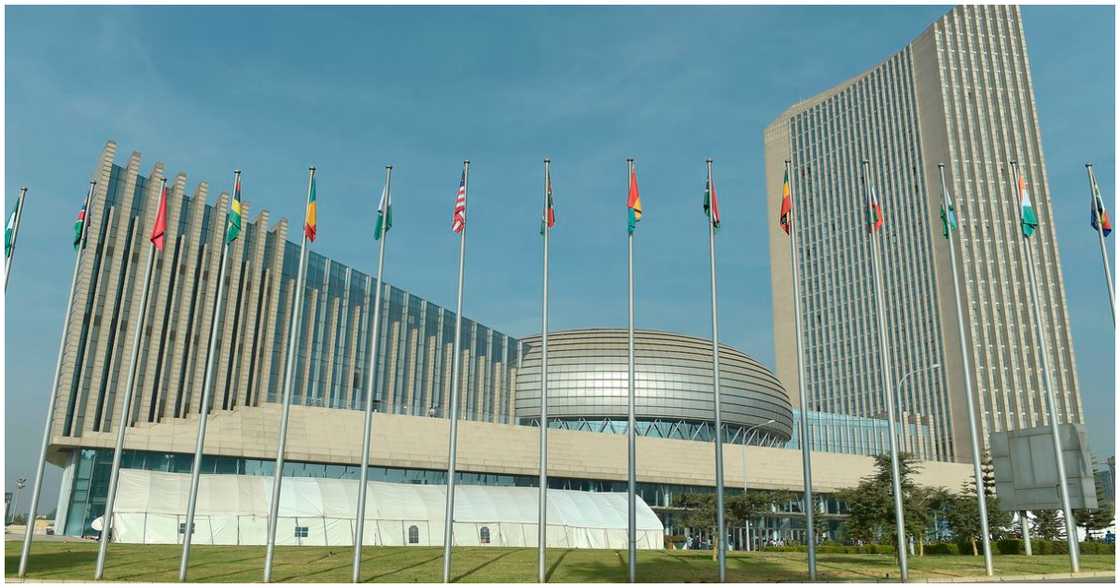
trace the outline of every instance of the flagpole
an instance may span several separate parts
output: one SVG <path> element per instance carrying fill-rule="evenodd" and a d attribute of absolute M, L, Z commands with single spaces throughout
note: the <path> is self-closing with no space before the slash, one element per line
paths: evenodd
<path fill-rule="evenodd" d="M 1049 368 L 1048 345 L 1042 319 L 1042 314 L 1034 266 L 1032 249 L 1029 238 L 1024 237 L 1024 248 L 1036 325 L 1036 330 L 1039 341 L 1040 364 L 1042 369 L 1055 453 L 1059 487 L 1065 521 L 1069 554 L 1072 572 L 1080 572 L 1077 530 L 1070 502 L 1063 452 L 1058 423 L 1058 416 L 1053 389 L 1052 377 Z M 1017 162 L 1013 161 L 1009 164 L 1015 179 L 1020 177 Z M 1019 193 L 1017 200 L 1022 197 Z"/>
<path fill-rule="evenodd" d="M 387 222 L 389 201 L 388 196 L 380 207 L 378 228 L 380 232 L 379 239 L 378 264 L 372 324 L 372 332 L 367 373 L 367 386 L 365 414 L 362 443 L 362 460 L 360 470 L 360 482 L 357 495 L 357 510 L 355 522 L 355 532 L 352 577 L 352 582 L 356 583 L 360 581 L 361 553 L 364 540 L 364 520 L 366 501 L 366 490 L 368 482 L 368 470 L 374 409 L 376 404 L 374 400 L 376 364 L 379 338 L 379 328 L 385 247 L 387 239 L 387 228 L 383 223 Z M 385 194 L 390 195 L 392 165 L 386 165 Z"/>
<path fill-rule="evenodd" d="M 880 343 L 881 369 L 883 392 L 888 412 L 888 433 L 891 463 L 891 469 L 897 540 L 897 548 L 900 570 L 900 578 L 902 582 L 908 582 L 908 559 L 899 467 L 899 458 L 897 444 L 894 401 L 891 391 L 890 360 L 885 323 L 886 309 L 883 297 L 883 287 L 881 277 L 880 240 L 879 229 L 871 232 L 874 279 L 874 291 L 876 302 L 878 327 Z M 868 207 L 872 201 L 868 159 L 861 163 Z"/>
<path fill-rule="evenodd" d="M 220 268 L 214 315 L 211 323 L 204 382 L 203 395 L 200 403 L 199 422 L 195 451 L 193 459 L 186 517 L 184 524 L 182 549 L 179 572 L 179 582 L 185 582 L 187 578 L 187 568 L 189 560 L 203 453 L 206 426 L 210 409 L 213 387 L 213 372 L 217 355 L 217 348 L 224 298 L 223 294 L 228 263 L 229 241 L 226 234 L 229 224 L 229 216 L 227 212 L 220 237 L 223 243 L 220 255 Z M 240 183 L 241 170 L 235 170 L 235 192 Z"/>
<path fill-rule="evenodd" d="M 540 465 L 539 478 L 538 554 L 538 582 L 543 584 L 546 580 L 547 509 L 547 425 L 548 326 L 549 278 L 549 240 L 551 228 L 549 226 L 549 212 L 551 208 L 550 195 L 550 159 L 546 158 L 544 162 L 545 179 L 544 196 L 544 207 L 542 220 L 543 246 L 543 284 L 542 307 L 541 382 L 539 436 L 539 461 Z"/>
<path fill-rule="evenodd" d="M 82 260 L 91 213 L 89 205 L 97 182 L 91 179 L 83 207 L 84 215 L 78 250 L 76 254 L 70 290 L 64 313 L 64 323 L 52 386 L 49 395 L 49 400 L 40 451 L 27 519 L 25 534 L 21 552 L 18 577 L 23 578 L 26 573 L 31 544 L 33 539 L 35 515 L 41 493 L 46 462 L 47 451 L 49 446 L 63 358 L 71 322 L 69 316 L 71 309 Z"/>
<path fill-rule="evenodd" d="M 800 436 L 803 466 L 803 498 L 805 506 L 807 547 L 807 557 L 809 581 L 817 581 L 814 523 L 815 504 L 813 499 L 812 484 L 811 441 L 810 426 L 808 416 L 809 407 L 806 394 L 806 377 L 804 368 L 801 318 L 800 283 L 800 275 L 798 257 L 798 232 L 796 228 L 796 220 L 797 210 L 794 206 L 795 194 L 793 177 L 790 160 L 785 160 L 786 177 L 790 179 L 791 220 L 789 225 L 790 251 L 794 296 L 795 340 L 798 368 L 798 379 L 800 414 Z"/>
<path fill-rule="evenodd" d="M 715 438 L 716 515 L 718 532 L 717 553 L 720 582 L 726 582 L 726 539 L 724 509 L 724 493 L 723 448 L 720 391 L 718 319 L 716 270 L 715 227 L 717 213 L 712 176 L 712 159 L 706 159 L 708 189 L 710 197 L 708 220 L 708 235 L 710 260 L 712 336 L 713 357 L 713 391 Z"/>
<path fill-rule="evenodd" d="M 17 204 L 14 217 L 11 240 L 5 262 L 6 268 L 5 287 L 5 291 L 10 279 L 11 269 L 14 257 L 17 239 L 21 221 L 23 208 L 27 187 L 20 187 L 20 193 L 18 197 Z"/>
<path fill-rule="evenodd" d="M 938 163 L 942 192 L 942 205 L 944 210 L 950 262 L 954 288 L 954 299 L 958 323 L 961 359 L 968 413 L 968 420 L 974 477 L 976 481 L 977 497 L 986 573 L 989 577 L 993 575 L 993 569 L 985 490 L 981 466 L 981 456 L 976 421 L 977 417 L 971 379 L 970 366 L 963 310 L 954 245 L 953 228 L 950 216 L 951 206 L 945 181 L 944 164 Z"/>
<path fill-rule="evenodd" d="M 282 482 L 282 475 L 293 384 L 295 363 L 306 279 L 307 249 L 308 238 L 306 228 L 301 243 L 300 256 L 295 297 L 291 314 L 290 332 L 287 355 L 280 427 L 276 462 L 274 467 L 273 482 L 268 523 L 268 539 L 266 545 L 266 555 L 263 573 L 263 580 L 266 584 L 271 581 L 272 568 L 278 520 L 278 513 Z M 309 166 L 308 175 L 307 203 L 310 204 L 316 168 Z"/>
<path fill-rule="evenodd" d="M 1104 230 L 1103 221 L 1098 206 L 1104 204 L 1100 201 L 1099 194 L 1099 185 L 1096 180 L 1092 163 L 1085 164 L 1089 178 L 1091 194 L 1093 201 L 1093 205 L 1092 212 L 1096 219 L 1097 230 L 1096 231 L 1098 236 L 1109 299 L 1110 309 L 1115 327 L 1115 296 L 1108 255 L 1104 237 Z"/>
<path fill-rule="evenodd" d="M 635 404 L 635 313 L 633 255 L 633 229 L 628 234 L 628 355 L 628 419 L 627 436 L 628 458 L 628 494 L 627 498 L 628 512 L 628 578 L 630 583 L 636 582 L 636 431 Z M 634 158 L 627 158 L 628 170 L 627 183 L 633 176 Z"/>
<path fill-rule="evenodd" d="M 112 532 L 113 509 L 119 476 L 121 458 L 126 430 L 130 419 L 131 407 L 135 389 L 135 380 L 142 335 L 147 308 L 155 255 L 157 249 L 155 243 L 150 241 L 140 304 L 140 312 L 137 319 L 133 338 L 130 365 L 126 384 L 120 424 L 118 428 L 111 469 L 109 484 L 102 521 L 102 527 L 94 579 L 101 580 L 104 574 L 104 566 L 109 542 Z M 161 179 L 160 196 L 166 188 L 166 177 Z"/>
<path fill-rule="evenodd" d="M 458 402 L 461 365 L 461 341 L 465 246 L 467 228 L 464 222 L 460 234 L 458 289 L 456 307 L 455 339 L 453 347 L 453 361 L 452 384 L 450 399 L 449 453 L 444 528 L 443 583 L 449 583 L 450 579 L 453 533 L 455 477 L 456 466 L 457 436 Z M 464 161 L 463 178 L 464 198 L 466 197 L 469 178 L 469 160 Z"/>

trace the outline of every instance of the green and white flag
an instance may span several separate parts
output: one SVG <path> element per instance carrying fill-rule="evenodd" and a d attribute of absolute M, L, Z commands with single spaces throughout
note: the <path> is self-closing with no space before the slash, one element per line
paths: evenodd
<path fill-rule="evenodd" d="M 8 220 L 5 231 L 5 257 L 10 258 L 14 237 L 16 213 L 15 208 L 11 213 Z"/>
<path fill-rule="evenodd" d="M 1024 178 L 1020 175 L 1018 184 L 1021 201 L 1021 226 L 1024 237 L 1028 238 L 1032 236 L 1038 226 L 1038 221 L 1037 216 L 1032 204 L 1029 193 L 1025 187 L 1025 183 Z"/>
<path fill-rule="evenodd" d="M 391 228 L 392 224 L 391 196 L 389 190 L 389 186 L 387 182 L 382 193 L 378 208 L 378 215 L 375 227 L 375 239 L 378 240 Z"/>

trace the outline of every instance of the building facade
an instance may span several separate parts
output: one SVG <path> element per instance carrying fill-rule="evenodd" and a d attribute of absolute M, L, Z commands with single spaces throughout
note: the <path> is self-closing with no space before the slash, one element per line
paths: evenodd
<path fill-rule="evenodd" d="M 781 195 L 785 160 L 791 161 L 799 251 L 801 315 L 807 395 L 810 410 L 874 417 L 885 415 L 885 393 L 899 394 L 904 417 L 930 426 L 932 459 L 970 461 L 961 345 L 967 350 L 984 447 L 989 433 L 1038 426 L 1049 422 L 1038 352 L 1042 335 L 1048 342 L 1060 422 L 1082 423 L 1082 406 L 1021 15 L 1018 6 L 973 6 L 956 7 L 904 48 L 866 72 L 787 109 L 764 132 L 768 195 Z M 778 227 L 770 228 L 775 351 L 779 378 L 792 388 L 798 384 L 789 239 Z M 870 162 L 868 179 L 877 192 L 886 220 L 882 234 L 889 357 L 880 356 L 871 272 L 871 246 L 864 219 L 863 159 Z M 966 341 L 959 341 L 947 241 L 941 237 L 939 163 L 945 163 L 946 181 L 960 219 L 958 260 L 966 323 Z M 1040 229 L 1025 243 L 1018 224 L 1018 197 L 1008 163 L 1017 161 L 1039 216 Z M 1045 332 L 1035 330 L 1025 255 L 1025 246 L 1034 247 Z M 883 391 L 879 375 L 885 360 L 898 380 L 897 390 Z M 770 213 L 777 219 L 779 200 L 768 197 Z"/>
<path fill-rule="evenodd" d="M 202 467 L 203 473 L 272 476 L 277 448 L 282 378 L 299 251 L 286 237 L 286 220 L 270 226 L 267 211 L 258 213 L 230 248 L 226 290 L 216 291 L 227 194 L 208 206 L 205 181 L 187 197 L 184 173 L 169 182 L 167 247 L 157 262 L 144 326 L 135 324 L 143 279 L 139 269 L 158 201 L 162 163 L 141 176 L 139 153 L 120 166 L 111 141 L 99 158 L 85 242 L 63 355 L 48 459 L 63 468 L 56 522 L 60 534 L 92 534 L 91 522 L 103 513 L 133 334 L 141 327 L 137 386 L 121 460 L 124 468 L 183 473 L 190 471 L 198 427 L 208 338 L 217 295 L 224 297 L 225 310 L 217 325 L 219 345 Z M 303 314 L 295 348 L 296 370 L 284 476 L 356 479 L 361 461 L 362 433 L 374 282 L 368 275 L 312 252 L 309 260 Z M 449 388 L 455 315 L 436 305 L 385 283 L 373 393 L 377 408 L 370 458 L 372 480 L 420 484 L 446 484 Z M 643 330 L 637 347 L 641 421 L 637 468 L 639 493 L 673 532 L 674 495 L 715 490 L 710 341 Z M 591 329 L 555 333 L 550 342 L 553 431 L 550 435 L 549 485 L 560 490 L 625 491 L 627 470 L 624 430 L 618 426 L 625 413 L 625 330 Z M 458 480 L 466 484 L 537 485 L 537 428 L 534 416 L 539 407 L 539 337 L 518 340 L 464 318 Z M 800 452 L 785 447 L 795 437 L 789 396 L 770 370 L 733 348 L 723 346 L 724 406 L 728 429 L 725 470 L 727 487 L 795 490 L 801 485 Z M 842 505 L 831 494 L 870 474 L 882 444 L 851 444 L 858 430 L 883 431 L 884 421 L 817 415 L 821 426 L 814 428 L 816 508 L 835 527 L 844 515 Z M 804 536 L 802 505 L 793 498 L 751 524 L 757 540 Z M 968 468 L 930 463 L 922 475 L 926 485 L 958 487 Z"/>

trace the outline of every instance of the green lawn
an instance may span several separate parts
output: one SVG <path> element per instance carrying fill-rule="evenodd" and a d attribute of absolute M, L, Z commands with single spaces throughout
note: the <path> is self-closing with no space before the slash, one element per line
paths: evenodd
<path fill-rule="evenodd" d="M 471 582 L 535 582 L 537 550 L 530 548 L 466 547 L 455 549 L 452 571 L 453 580 Z M 442 547 L 370 547 L 365 549 L 362 571 L 364 581 L 391 582 L 438 582 L 442 574 Z M 312 582 L 349 582 L 352 550 L 344 547 L 278 547 L 276 555 L 273 581 Z M 111 545 L 104 579 L 112 581 L 176 581 L 181 547 L 177 545 Z M 264 547 L 194 546 L 188 579 L 200 582 L 243 582 L 260 580 Z M 549 549 L 550 582 L 618 582 L 626 580 L 626 551 L 604 550 Z M 48 580 L 92 580 L 97 543 L 45 542 L 35 543 L 29 565 L 29 578 Z M 692 582 L 717 580 L 717 568 L 708 551 L 643 551 L 639 553 L 638 579 L 647 582 Z M 805 581 L 804 553 L 729 554 L 728 581 Z M 819 579 L 837 581 L 897 580 L 897 567 L 891 555 L 820 554 L 818 560 Z M 911 578 L 957 578 L 983 575 L 982 558 L 962 556 L 931 556 L 911 559 Z M 996 556 L 996 575 L 1059 573 L 1069 572 L 1067 556 Z M 1082 555 L 1082 571 L 1115 570 L 1113 555 Z M 6 574 L 12 578 L 18 569 L 20 543 L 10 540 L 6 546 Z"/>

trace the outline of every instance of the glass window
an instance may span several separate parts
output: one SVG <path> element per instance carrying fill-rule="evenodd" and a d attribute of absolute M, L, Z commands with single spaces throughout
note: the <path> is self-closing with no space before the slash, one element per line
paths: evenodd
<path fill-rule="evenodd" d="M 490 544 L 491 540 L 490 531 L 488 527 L 482 527 L 480 530 L 480 543 L 485 544 Z"/>
<path fill-rule="evenodd" d="M 413 525 L 408 528 L 408 544 L 419 544 L 419 531 L 417 525 Z"/>

